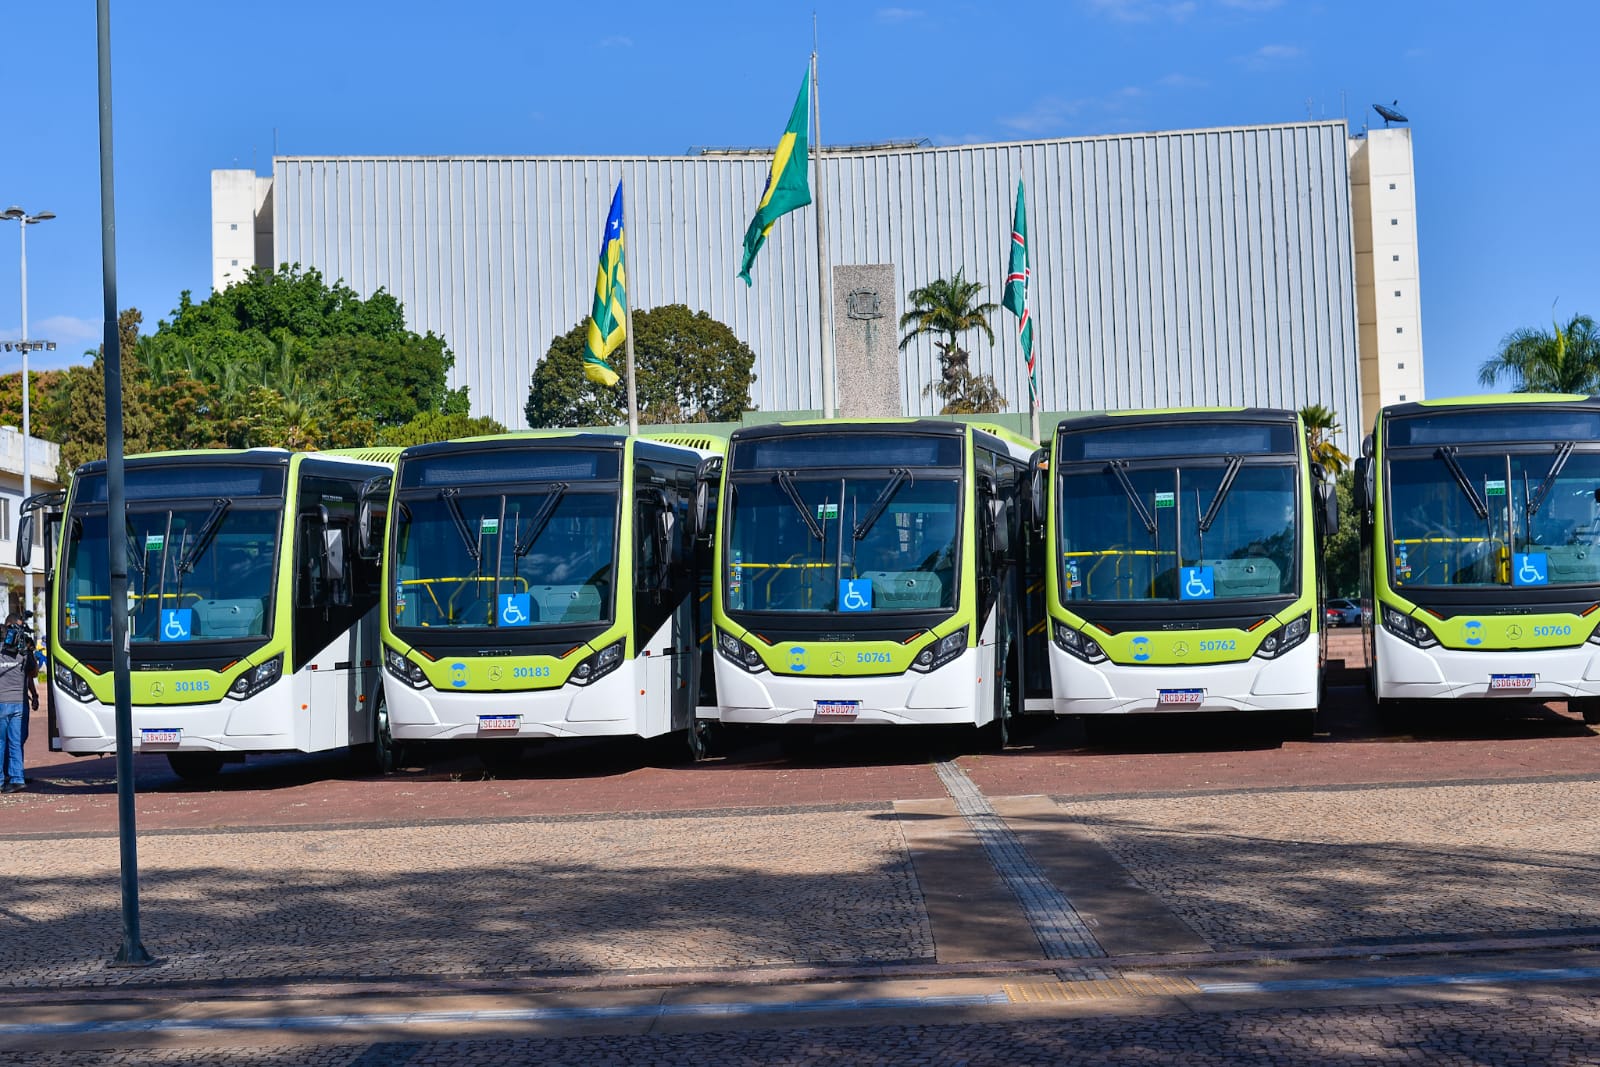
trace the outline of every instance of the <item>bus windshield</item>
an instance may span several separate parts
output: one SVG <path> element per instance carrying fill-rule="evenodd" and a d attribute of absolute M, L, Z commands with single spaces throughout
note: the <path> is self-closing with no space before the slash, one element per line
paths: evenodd
<path fill-rule="evenodd" d="M 1394 586 L 1526 586 L 1600 583 L 1600 452 L 1576 451 L 1576 441 L 1502 450 L 1474 447 L 1469 455 L 1447 445 L 1424 455 L 1391 459 L 1388 464 L 1388 561 Z"/>
<path fill-rule="evenodd" d="M 724 593 L 729 610 L 775 612 L 875 612 L 948 610 L 957 606 L 960 479 L 902 467 L 822 476 L 784 472 L 740 478 L 732 483 L 727 542 L 723 551 Z"/>
<path fill-rule="evenodd" d="M 1297 588 L 1299 530 L 1295 463 L 1243 463 L 1237 458 L 1218 457 L 1184 465 L 1114 461 L 1094 469 L 1068 468 L 1060 475 L 1059 582 L 1063 601 L 1123 602 L 1242 598 L 1292 594 Z"/>
<path fill-rule="evenodd" d="M 613 613 L 618 497 L 614 487 L 601 489 L 558 482 L 501 493 L 472 486 L 405 493 L 392 519 L 394 530 L 390 625 L 396 628 L 520 628 L 610 621 Z"/>
<path fill-rule="evenodd" d="M 282 509 L 280 501 L 217 498 L 161 506 L 130 500 L 126 532 L 131 641 L 136 642 L 184 642 L 266 637 L 272 631 L 272 601 Z M 107 515 L 103 507 L 76 515 L 68 525 L 61 588 L 64 634 L 68 641 L 109 642 L 111 635 Z"/>

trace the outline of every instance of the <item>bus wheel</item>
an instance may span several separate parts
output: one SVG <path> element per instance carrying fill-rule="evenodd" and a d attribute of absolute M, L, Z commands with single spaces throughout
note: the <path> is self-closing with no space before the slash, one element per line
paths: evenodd
<path fill-rule="evenodd" d="M 215 778 L 221 771 L 225 761 L 221 754 L 208 752 L 173 752 L 166 755 L 172 771 L 181 779 L 188 781 L 205 781 Z"/>
<path fill-rule="evenodd" d="M 1600 724 L 1600 698 L 1590 697 L 1588 698 L 1575 698 L 1568 701 L 1569 710 L 1580 714 L 1584 723 L 1590 725 Z"/>
<path fill-rule="evenodd" d="M 686 733 L 691 759 L 695 762 L 700 762 L 710 757 L 716 750 L 715 725 L 711 720 L 692 718 Z"/>
<path fill-rule="evenodd" d="M 374 715 L 374 741 L 372 745 L 372 766 L 379 775 L 389 775 L 395 772 L 398 762 L 397 747 L 394 743 L 386 700 L 381 692 L 377 699 Z"/>

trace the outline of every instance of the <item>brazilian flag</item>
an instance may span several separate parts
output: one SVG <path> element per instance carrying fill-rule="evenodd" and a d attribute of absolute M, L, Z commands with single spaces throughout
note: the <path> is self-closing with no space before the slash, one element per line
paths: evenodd
<path fill-rule="evenodd" d="M 589 380 L 608 386 L 614 386 L 620 378 L 605 358 L 624 342 L 627 303 L 624 258 L 624 218 L 622 182 L 619 180 L 606 222 L 602 240 L 592 314 L 587 330 L 583 360 L 585 373 Z"/>
<path fill-rule="evenodd" d="M 807 138 L 810 83 L 810 73 L 808 69 L 795 103 L 786 129 L 777 147 L 761 201 L 744 237 L 744 254 L 738 277 L 751 286 L 750 268 L 778 217 L 812 203 L 807 174 L 808 166 Z"/>

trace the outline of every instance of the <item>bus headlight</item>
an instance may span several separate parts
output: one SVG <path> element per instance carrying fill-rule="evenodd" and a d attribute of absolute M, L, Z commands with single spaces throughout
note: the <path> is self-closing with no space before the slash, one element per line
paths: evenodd
<path fill-rule="evenodd" d="M 587 685 L 614 671 L 622 663 L 625 639 L 620 639 L 583 659 L 574 669 L 570 679 L 574 684 Z"/>
<path fill-rule="evenodd" d="M 717 630 L 718 648 L 722 655 L 748 672 L 757 673 L 765 670 L 766 666 L 756 649 L 727 632 Z"/>
<path fill-rule="evenodd" d="M 92 699 L 94 695 L 88 682 L 64 664 L 57 662 L 54 666 L 54 679 L 56 684 L 80 701 L 86 701 Z"/>
<path fill-rule="evenodd" d="M 422 668 L 399 652 L 386 646 L 385 650 L 385 665 L 389 673 L 413 688 L 420 689 L 428 687 L 430 683 Z"/>
<path fill-rule="evenodd" d="M 919 652 L 911 665 L 912 669 L 921 672 L 929 672 L 937 669 L 952 661 L 966 650 L 968 643 L 968 628 L 964 626 L 956 631 L 928 645 Z"/>
<path fill-rule="evenodd" d="M 227 692 L 227 696 L 234 699 L 245 699 L 258 693 L 278 680 L 282 673 L 283 654 L 279 654 L 257 666 L 247 670 L 234 681 Z"/>
<path fill-rule="evenodd" d="M 1310 633 L 1311 614 L 1309 612 L 1268 633 L 1256 650 L 1255 655 L 1265 658 L 1273 658 L 1302 643 Z"/>
<path fill-rule="evenodd" d="M 1053 626 L 1053 639 L 1057 646 L 1075 657 L 1090 663 L 1098 663 L 1107 659 L 1107 655 L 1098 643 L 1088 636 L 1060 621 L 1054 621 Z"/>
<path fill-rule="evenodd" d="M 1439 643 L 1429 627 L 1421 620 L 1410 617 L 1392 607 L 1382 606 L 1382 621 L 1384 629 L 1419 648 L 1429 648 Z"/>

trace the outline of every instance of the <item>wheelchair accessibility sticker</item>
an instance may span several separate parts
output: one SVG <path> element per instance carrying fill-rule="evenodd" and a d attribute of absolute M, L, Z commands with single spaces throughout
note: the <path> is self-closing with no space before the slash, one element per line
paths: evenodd
<path fill-rule="evenodd" d="M 163 609 L 160 618 L 160 641 L 186 641 L 191 638 L 192 628 L 192 610 L 184 607 L 179 609 Z"/>
<path fill-rule="evenodd" d="M 1184 600 L 1201 599 L 1210 599 L 1214 597 L 1214 583 L 1213 568 L 1209 566 L 1185 567 L 1180 569 L 1180 598 Z"/>
<path fill-rule="evenodd" d="M 1512 553 L 1512 571 L 1513 585 L 1517 586 L 1548 585 L 1547 553 Z"/>
<path fill-rule="evenodd" d="M 530 626 L 533 622 L 531 611 L 531 593 L 512 593 L 498 595 L 498 621 L 501 626 Z"/>
<path fill-rule="evenodd" d="M 862 578 L 858 579 L 840 579 L 838 592 L 839 596 L 839 611 L 867 611 L 872 609 L 872 587 L 870 579 Z"/>

